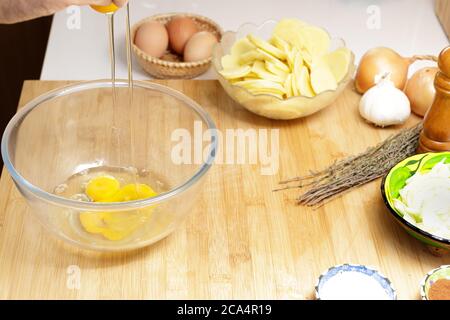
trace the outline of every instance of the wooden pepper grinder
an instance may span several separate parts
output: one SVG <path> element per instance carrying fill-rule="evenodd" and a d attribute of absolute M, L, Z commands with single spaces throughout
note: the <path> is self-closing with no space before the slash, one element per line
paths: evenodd
<path fill-rule="evenodd" d="M 423 128 L 419 140 L 418 153 L 450 151 L 450 46 L 442 50 L 439 56 L 438 61 L 439 72 L 436 75 L 434 83 L 436 91 L 435 98 L 430 108 L 426 114 L 423 123 Z"/>

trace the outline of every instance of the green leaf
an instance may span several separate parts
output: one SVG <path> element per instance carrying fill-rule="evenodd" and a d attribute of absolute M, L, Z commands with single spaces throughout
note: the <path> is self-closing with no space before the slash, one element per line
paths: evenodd
<path fill-rule="evenodd" d="M 439 163 L 444 160 L 445 165 L 446 164 L 450 163 L 450 154 L 440 154 L 431 158 L 424 163 L 420 170 L 421 173 L 426 172 L 430 170 L 438 163 Z"/>
<path fill-rule="evenodd" d="M 410 213 L 410 216 L 412 216 L 416 222 L 417 223 L 422 223 L 423 221 L 423 216 L 420 214 L 414 214 Z"/>
<path fill-rule="evenodd" d="M 417 159 L 419 160 L 411 160 L 407 162 L 404 166 L 406 166 L 406 167 L 417 163 L 421 161 L 421 159 Z"/>
<path fill-rule="evenodd" d="M 411 177 L 413 173 L 412 172 L 408 167 L 404 166 L 405 167 L 400 167 L 393 171 L 390 178 L 389 182 L 390 192 L 390 196 L 394 199 L 399 197 L 399 192 L 406 184 L 406 180 Z"/>

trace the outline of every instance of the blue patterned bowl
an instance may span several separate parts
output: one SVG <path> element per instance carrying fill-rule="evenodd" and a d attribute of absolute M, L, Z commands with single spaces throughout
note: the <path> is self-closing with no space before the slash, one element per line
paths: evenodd
<path fill-rule="evenodd" d="M 396 290 L 394 289 L 390 280 L 376 270 L 363 265 L 343 264 L 341 265 L 333 266 L 323 273 L 321 274 L 315 287 L 315 294 L 317 299 L 321 301 L 321 291 L 326 282 L 335 276 L 342 273 L 347 272 L 358 272 L 366 275 L 376 280 L 381 287 L 383 288 L 390 300 L 397 300 Z"/>

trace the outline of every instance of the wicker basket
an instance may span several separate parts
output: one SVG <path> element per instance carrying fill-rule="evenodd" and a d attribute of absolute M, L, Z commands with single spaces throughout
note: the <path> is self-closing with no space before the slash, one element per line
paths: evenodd
<path fill-rule="evenodd" d="M 200 31 L 208 31 L 214 34 L 220 42 L 223 32 L 218 24 L 205 17 L 193 14 L 181 13 L 170 13 L 168 14 L 161 14 L 152 16 L 144 19 L 135 24 L 132 28 L 131 34 L 133 41 L 132 47 L 138 62 L 143 69 L 155 78 L 164 79 L 170 78 L 175 79 L 188 79 L 193 78 L 207 71 L 211 65 L 212 57 L 201 61 L 189 62 L 177 62 L 159 59 L 151 56 L 145 53 L 134 44 L 135 33 L 140 26 L 146 22 L 154 20 L 166 24 L 175 16 L 181 16 L 188 17 L 194 20 Z"/>

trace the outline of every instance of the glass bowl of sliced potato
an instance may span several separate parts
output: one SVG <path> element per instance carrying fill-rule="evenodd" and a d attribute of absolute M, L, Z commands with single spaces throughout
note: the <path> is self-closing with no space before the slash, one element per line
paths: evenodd
<path fill-rule="evenodd" d="M 308 116 L 332 104 L 342 92 L 352 78 L 355 70 L 354 55 L 345 45 L 344 40 L 337 38 L 332 38 L 327 31 L 319 27 L 311 25 L 297 19 L 283 19 L 279 21 L 270 20 L 258 25 L 248 23 L 241 26 L 237 32 L 226 32 L 223 36 L 220 43 L 215 46 L 213 52 L 213 65 L 220 83 L 233 100 L 252 112 L 268 118 L 288 120 Z"/>

